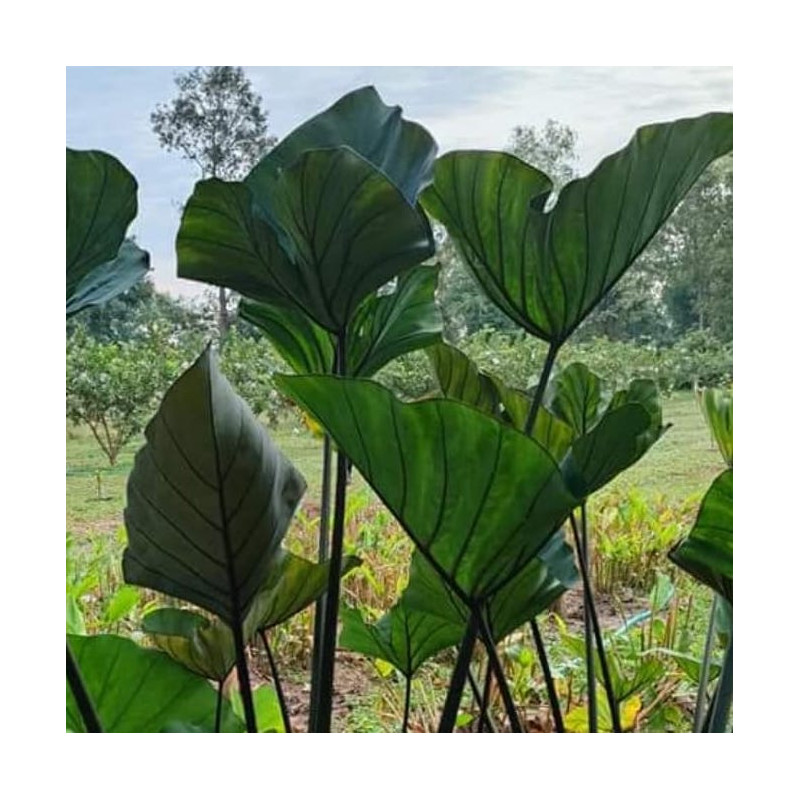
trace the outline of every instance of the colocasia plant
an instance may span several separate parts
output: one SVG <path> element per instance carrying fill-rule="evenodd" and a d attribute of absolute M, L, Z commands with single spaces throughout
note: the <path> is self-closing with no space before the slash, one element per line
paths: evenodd
<path fill-rule="evenodd" d="M 459 647 L 438 730 L 453 731 L 466 682 L 479 702 L 481 730 L 525 730 L 498 653 L 498 643 L 521 626 L 530 627 L 547 684 L 555 730 L 566 729 L 536 616 L 581 578 L 586 610 L 585 653 L 589 679 L 588 730 L 598 730 L 597 662 L 612 729 L 623 730 L 589 579 L 588 497 L 643 456 L 664 432 L 656 386 L 641 380 L 610 394 L 598 377 L 580 363 L 553 370 L 560 348 L 627 270 L 709 163 L 732 149 L 732 116 L 720 113 L 641 128 L 627 147 L 605 159 L 590 175 L 567 184 L 552 204 L 552 181 L 541 171 L 504 152 L 451 152 L 437 159 L 433 137 L 369 88 L 355 90 L 287 136 L 242 182 L 200 181 L 186 205 L 177 239 L 178 275 L 235 289 L 244 296 L 243 315 L 264 330 L 297 374 L 275 378 L 277 387 L 321 425 L 339 450 L 330 511 L 330 443 L 325 446 L 320 542 L 321 565 L 299 566 L 281 545 L 306 483 L 275 447 L 217 370 L 208 350 L 174 385 L 147 430 L 147 443 L 137 457 L 128 487 L 126 580 L 168 593 L 203 610 L 165 609 L 148 617 L 145 630 L 183 666 L 154 651 L 136 649 L 196 682 L 198 700 L 191 715 L 178 707 L 147 723 L 161 730 L 236 729 L 237 719 L 222 698 L 222 681 L 235 666 L 247 731 L 261 730 L 250 686 L 246 644 L 299 606 L 273 596 L 307 569 L 304 605 L 325 594 L 317 608 L 309 730 L 330 731 L 338 622 L 344 622 L 340 645 L 391 662 L 408 681 L 402 730 L 408 729 L 411 678 L 423 662 L 442 650 Z M 548 345 L 538 382 L 531 392 L 504 385 L 443 341 L 434 295 L 438 273 L 430 216 L 445 226 L 486 295 L 522 329 Z M 415 544 L 408 585 L 395 607 L 373 625 L 358 610 L 339 607 L 340 576 L 351 566 L 342 553 L 349 467 L 357 468 Z M 404 404 L 369 377 L 394 357 L 426 346 L 442 395 Z M 95 684 L 88 680 L 71 727 L 85 726 Z M 494 683 L 503 701 L 504 720 L 492 719 L 488 697 Z M 99 719 L 113 729 L 116 713 L 97 700 Z M 487 669 L 476 680 L 474 653 L 484 653 Z"/>

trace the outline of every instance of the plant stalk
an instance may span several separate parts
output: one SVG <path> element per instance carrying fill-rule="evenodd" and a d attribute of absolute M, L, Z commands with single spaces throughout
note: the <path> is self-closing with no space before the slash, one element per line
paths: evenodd
<path fill-rule="evenodd" d="M 489 708 L 492 679 L 492 670 L 487 658 L 486 672 L 484 681 L 484 685 L 480 703 L 479 732 L 484 732 L 488 726 L 490 732 L 495 732 L 489 712 Z"/>
<path fill-rule="evenodd" d="M 556 343 L 550 343 L 543 368 L 525 424 L 524 431 L 527 436 L 531 436 L 538 411 L 542 403 L 545 391 L 556 357 L 559 347 Z"/>
<path fill-rule="evenodd" d="M 618 733 L 622 732 L 619 710 L 612 684 L 604 645 L 591 589 L 586 554 L 588 549 L 588 539 L 586 527 L 586 507 L 584 502 L 582 506 L 582 539 L 586 542 L 587 547 L 583 548 L 578 542 L 577 528 L 573 514 L 570 515 L 575 535 L 580 569 L 583 580 L 585 620 L 587 611 L 591 630 L 593 630 L 609 708 L 612 720 L 613 731 Z M 592 684 L 591 688 L 594 695 L 594 710 L 597 715 L 597 706 L 596 687 L 594 675 L 593 653 L 591 649 L 591 641 L 587 639 L 587 659 L 591 653 L 591 662 L 587 662 L 587 677 L 591 666 Z M 597 719 L 595 715 L 595 731 L 590 728 L 590 732 L 597 732 Z M 590 724 L 591 722 L 591 702 L 590 704 Z"/>
<path fill-rule="evenodd" d="M 512 732 L 519 733 L 524 732 L 507 682 L 497 652 L 490 628 L 481 608 L 476 610 L 482 639 L 489 658 L 489 668 L 494 672 L 507 714 Z"/>
<path fill-rule="evenodd" d="M 217 697 L 215 713 L 215 719 L 214 732 L 219 734 L 221 726 L 221 718 L 223 694 L 224 679 L 217 682 Z"/>
<path fill-rule="evenodd" d="M 331 483 L 331 459 L 332 450 L 330 436 L 326 433 L 324 436 L 321 499 L 318 541 L 318 562 L 322 564 L 328 557 L 329 545 Z M 321 654 L 323 649 L 323 638 L 326 594 L 322 594 L 316 602 L 315 606 L 311 672 L 313 677 L 319 675 Z M 319 701 L 316 695 L 319 689 L 319 681 L 312 678 L 311 708 L 315 707 Z"/>
<path fill-rule="evenodd" d="M 548 698 L 552 713 L 555 732 L 565 732 L 565 729 L 558 696 L 553 679 L 542 635 L 539 629 L 537 621 L 534 617 L 530 622 L 532 634 L 538 657 L 544 676 Z"/>
<path fill-rule="evenodd" d="M 452 732 L 455 724 L 463 690 L 469 670 L 469 666 L 477 637 L 478 619 L 474 610 L 470 616 L 464 636 L 460 645 L 458 655 L 451 679 L 438 730 L 439 734 Z"/>
<path fill-rule="evenodd" d="M 697 699 L 693 720 L 693 732 L 697 733 L 702 731 L 708 682 L 715 630 L 715 620 L 718 601 L 718 594 L 714 592 L 712 603 L 709 623 L 705 642 L 703 659 L 700 672 Z"/>
<path fill-rule="evenodd" d="M 273 680 L 280 707 L 285 733 L 291 733 L 291 720 L 275 660 L 265 631 L 259 630 L 269 663 L 271 676 Z"/>
<path fill-rule="evenodd" d="M 257 728 L 255 711 L 250 682 L 244 641 L 241 623 L 233 626 L 234 641 L 236 653 L 236 663 L 237 677 L 244 710 L 247 732 L 257 733 Z"/>
<path fill-rule="evenodd" d="M 406 676 L 406 681 L 404 703 L 404 709 L 402 726 L 401 731 L 403 733 L 407 733 L 410 714 L 411 694 L 411 686 L 412 680 L 410 676 Z"/>
<path fill-rule="evenodd" d="M 714 700 L 710 710 L 710 716 L 708 726 L 708 732 L 715 733 L 724 733 L 726 728 L 732 702 L 733 684 L 733 644 L 731 640 L 727 647 L 720 676 L 716 688 Z"/>
<path fill-rule="evenodd" d="M 312 684 L 318 679 L 319 688 L 310 712 L 310 732 L 329 732 L 331 725 L 338 611 L 345 522 L 345 510 L 348 470 L 348 463 L 344 452 L 340 449 L 337 455 L 337 467 L 334 506 L 334 515 L 331 548 L 329 577 L 322 634 L 322 648 L 317 674 L 312 677 Z M 344 331 L 337 336 L 336 374 L 343 377 L 346 373 L 345 336 Z"/>
<path fill-rule="evenodd" d="M 101 724 L 85 686 L 76 662 L 67 642 L 67 656 L 66 669 L 67 679 L 87 731 L 93 733 L 102 731 Z"/>

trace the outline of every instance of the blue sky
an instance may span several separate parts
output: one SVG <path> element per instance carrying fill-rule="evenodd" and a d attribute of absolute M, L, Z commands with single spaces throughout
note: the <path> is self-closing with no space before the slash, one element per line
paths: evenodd
<path fill-rule="evenodd" d="M 247 74 L 269 110 L 270 133 L 281 137 L 352 89 L 368 84 L 375 85 L 386 103 L 402 105 L 406 116 L 425 125 L 439 142 L 440 152 L 461 148 L 502 149 L 515 125 L 542 125 L 549 117 L 567 124 L 578 132 L 578 150 L 581 172 L 588 172 L 603 156 L 625 145 L 636 128 L 647 123 L 732 109 L 733 73 L 729 67 L 246 67 Z M 115 155 L 133 172 L 139 183 L 139 213 L 131 228 L 141 246 L 150 251 L 156 286 L 174 293 L 194 295 L 206 287 L 176 278 L 174 240 L 179 224 L 179 205 L 187 200 L 198 177 L 195 165 L 161 149 L 150 127 L 149 115 L 158 103 L 170 101 L 176 92 L 173 76 L 192 67 L 76 67 L 67 69 L 66 116 L 66 145 L 79 149 L 103 149 Z"/>

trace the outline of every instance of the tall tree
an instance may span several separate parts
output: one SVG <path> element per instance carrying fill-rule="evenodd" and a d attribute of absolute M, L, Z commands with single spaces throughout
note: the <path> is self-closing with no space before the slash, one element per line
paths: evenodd
<path fill-rule="evenodd" d="M 268 112 L 263 106 L 263 99 L 256 93 L 241 67 L 219 66 L 198 68 L 174 78 L 179 93 L 169 104 L 159 104 L 151 115 L 151 123 L 162 147 L 170 151 L 177 151 L 200 168 L 201 178 L 218 178 L 226 180 L 238 180 L 244 177 L 277 140 L 268 134 Z M 219 335 L 224 336 L 230 325 L 226 289 L 219 287 Z"/>

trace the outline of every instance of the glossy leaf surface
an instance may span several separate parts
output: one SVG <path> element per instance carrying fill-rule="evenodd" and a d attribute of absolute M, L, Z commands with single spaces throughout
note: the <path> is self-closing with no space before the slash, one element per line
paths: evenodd
<path fill-rule="evenodd" d="M 465 624 L 409 607 L 408 603 L 402 599 L 374 624 L 365 623 L 360 610 L 344 607 L 339 612 L 344 623 L 338 644 L 341 648 L 385 661 L 393 665 L 409 679 L 427 659 L 447 648 L 457 645 L 462 640 Z"/>
<path fill-rule="evenodd" d="M 670 552 L 669 556 L 672 561 L 697 579 L 717 592 L 732 605 L 733 601 L 733 473 L 731 467 L 716 478 L 703 499 L 696 521 L 689 535 Z"/>
<path fill-rule="evenodd" d="M 176 608 L 159 608 L 146 615 L 142 622 L 142 630 L 150 635 L 158 648 L 189 669 L 212 680 L 223 681 L 234 666 L 236 655 L 233 633 L 230 628 L 219 620 L 210 620 L 197 612 Z"/>
<path fill-rule="evenodd" d="M 215 719 L 216 693 L 206 680 L 180 666 L 163 653 L 142 648 L 129 640 L 118 636 L 102 635 L 87 637 L 68 635 L 67 639 L 104 731 L 113 732 L 158 732 L 174 721 L 211 730 Z M 67 727 L 75 731 L 84 730 L 79 711 L 71 693 L 67 687 Z M 238 730 L 239 726 L 232 717 L 227 702 L 223 707 L 223 730 Z"/>
<path fill-rule="evenodd" d="M 131 242 L 123 242 L 126 232 L 137 211 L 137 184 L 133 176 L 116 158 L 102 151 L 81 151 L 66 148 L 66 315 L 70 316 L 85 308 L 105 301 L 126 290 L 142 277 L 148 268 L 149 256 Z"/>
<path fill-rule="evenodd" d="M 537 337 L 558 345 L 563 342 L 622 276 L 708 165 L 732 149 L 732 114 L 711 113 L 701 117 L 641 127 L 626 148 L 604 159 L 590 175 L 566 184 L 552 209 L 544 211 L 552 184 L 545 175 L 511 155 L 478 151 L 450 152 L 436 161 L 434 183 L 422 194 L 422 203 L 429 213 L 444 224 L 460 246 L 467 263 L 489 297 L 513 320 Z"/>
<path fill-rule="evenodd" d="M 327 590 L 330 562 L 316 564 L 283 550 L 279 557 L 273 561 L 266 581 L 256 596 L 244 624 L 246 639 L 254 636 L 257 631 L 271 628 L 287 620 L 319 598 Z M 342 577 L 361 563 L 360 559 L 351 555 L 343 556 Z"/>
<path fill-rule="evenodd" d="M 301 125 L 282 140 L 253 170 L 247 178 L 247 183 L 258 197 L 270 196 L 281 170 L 295 163 L 305 151 L 347 146 L 360 155 L 389 178 L 402 193 L 410 205 L 415 205 L 420 190 L 431 182 L 437 148 L 434 139 L 424 127 L 402 117 L 402 109 L 397 106 L 387 106 L 373 86 L 366 86 L 346 94 L 330 107 Z"/>
<path fill-rule="evenodd" d="M 191 602 L 214 613 L 232 627 L 239 625 L 267 576 L 271 559 L 277 554 L 291 517 L 305 489 L 305 481 L 276 447 L 245 403 L 238 397 L 217 368 L 216 358 L 208 348 L 168 391 L 159 410 L 145 431 L 146 443 L 138 453 L 128 483 L 125 519 L 129 542 L 123 557 L 123 572 L 128 582 L 153 588 Z"/>
<path fill-rule="evenodd" d="M 703 390 L 700 396 L 700 402 L 704 416 L 723 458 L 728 466 L 733 467 L 733 414 L 732 410 L 733 402 L 732 393 L 720 389 L 708 388 Z"/>
<path fill-rule="evenodd" d="M 372 382 L 322 377 L 277 377 L 279 387 L 320 422 L 395 515 L 417 545 L 436 565 L 466 600 L 489 597 L 532 559 L 564 520 L 577 501 L 568 491 L 554 461 L 540 445 L 500 422 L 461 403 L 445 400 L 431 400 L 407 404 L 399 403 L 388 390 Z"/>

